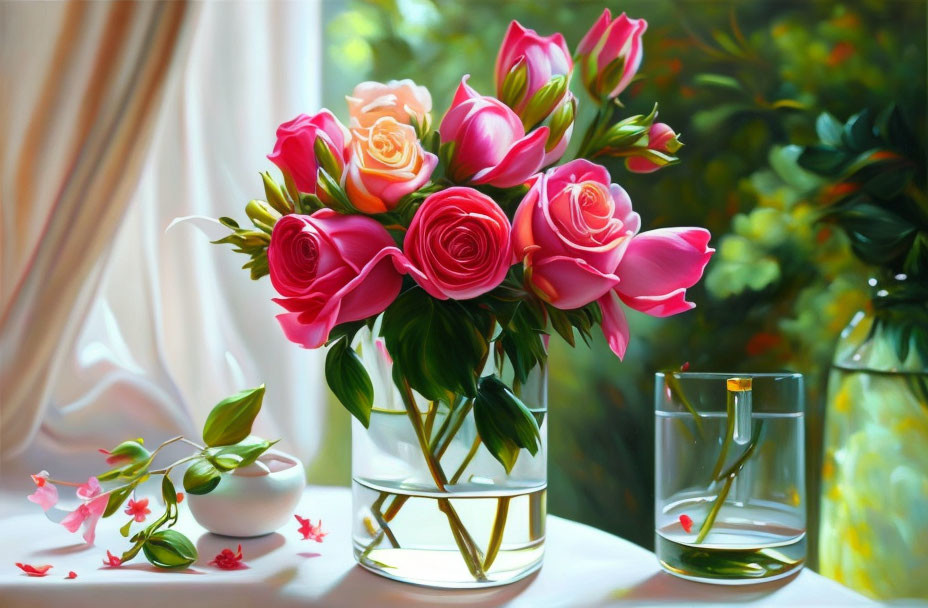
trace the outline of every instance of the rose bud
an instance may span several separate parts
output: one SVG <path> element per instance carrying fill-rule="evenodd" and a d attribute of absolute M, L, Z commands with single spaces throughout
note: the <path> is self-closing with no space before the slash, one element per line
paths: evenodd
<path fill-rule="evenodd" d="M 403 256 L 386 229 L 375 220 L 361 215 L 341 215 L 330 209 L 321 209 L 310 216 L 294 214 L 283 216 L 274 227 L 267 253 L 271 282 L 281 297 L 273 300 L 289 311 L 276 316 L 287 338 L 305 348 L 315 348 L 324 345 L 332 328 L 337 324 L 366 318 L 380 313 L 395 299 L 401 289 L 402 277 L 392 261 Z"/>
<path fill-rule="evenodd" d="M 452 180 L 458 183 L 488 184 L 494 186 L 504 188 L 520 185 L 539 170 L 544 160 L 549 129 L 545 127 L 538 128 L 526 136 L 522 121 L 510 108 L 495 98 L 482 96 L 466 84 L 468 76 L 464 76 L 449 109 L 442 121 L 439 130 L 443 144 L 451 144 L 451 153 L 447 173 Z"/>
<path fill-rule="evenodd" d="M 530 128 L 548 116 L 563 99 L 567 91 L 573 64 L 563 34 L 557 33 L 546 37 L 540 36 L 533 30 L 524 28 L 516 21 L 512 21 L 501 44 L 496 61 L 496 78 L 497 96 L 521 117 L 526 128 Z"/>
<path fill-rule="evenodd" d="M 302 114 L 278 127 L 276 144 L 272 154 L 268 155 L 268 159 L 275 163 L 285 175 L 291 178 L 299 191 L 316 195 L 317 173 L 321 162 L 317 150 L 325 152 L 325 160 L 335 163 L 338 175 L 333 175 L 333 179 L 338 179 L 345 162 L 345 147 L 350 135 L 332 113 L 325 109 L 312 116 Z"/>
<path fill-rule="evenodd" d="M 644 19 L 629 19 L 625 13 L 613 20 L 609 9 L 605 9 L 601 16 L 579 43 L 575 57 L 580 66 L 584 85 L 594 99 L 599 100 L 617 97 L 631 82 L 638 70 L 643 56 L 642 45 L 642 36 L 648 25 Z"/>
<path fill-rule="evenodd" d="M 629 242 L 640 226 L 640 218 L 633 210 L 628 194 L 618 185 L 612 184 L 608 170 L 581 158 L 549 170 L 538 177 L 516 211 L 513 223 L 513 245 L 516 257 L 523 261 L 528 283 L 541 298 L 558 308 L 573 309 L 591 303 L 610 291 L 619 281 L 615 271 Z"/>
<path fill-rule="evenodd" d="M 694 308 L 695 304 L 685 300 L 685 290 L 698 282 L 714 250 L 707 245 L 712 235 L 703 228 L 684 228 L 659 229 L 641 233 L 632 238 L 615 272 L 620 280 L 615 288 L 598 300 L 602 313 L 602 330 L 612 351 L 621 359 L 624 355 L 629 339 L 629 330 L 626 318 L 619 301 L 636 310 L 655 317 L 671 316 Z"/>
<path fill-rule="evenodd" d="M 381 117 L 391 117 L 400 123 L 413 125 L 421 136 L 428 132 L 432 105 L 431 95 L 425 86 L 416 85 L 411 79 L 394 80 L 384 83 L 370 81 L 357 84 L 352 95 L 346 97 L 351 119 L 349 124 L 353 128 L 369 128 Z"/>
<path fill-rule="evenodd" d="M 376 121 L 370 128 L 352 128 L 352 139 L 349 147 L 348 162 L 343 178 L 346 193 L 354 206 L 363 213 L 381 213 L 393 209 L 402 197 L 422 187 L 429 179 L 439 160 L 436 155 L 424 151 L 412 126 L 398 123 L 393 117 L 385 116 Z"/>
<path fill-rule="evenodd" d="M 468 187 L 453 187 L 429 195 L 418 209 L 405 236 L 403 247 L 407 259 L 398 261 L 428 294 L 438 299 L 470 299 L 490 291 L 501 283 L 513 261 L 510 237 L 510 223 L 504 212 L 494 200 L 482 193 Z"/>
<path fill-rule="evenodd" d="M 650 173 L 679 161 L 674 155 L 683 145 L 670 126 L 663 123 L 655 123 L 650 128 L 648 135 L 648 145 L 635 155 L 627 158 L 625 163 L 628 170 L 637 173 Z"/>

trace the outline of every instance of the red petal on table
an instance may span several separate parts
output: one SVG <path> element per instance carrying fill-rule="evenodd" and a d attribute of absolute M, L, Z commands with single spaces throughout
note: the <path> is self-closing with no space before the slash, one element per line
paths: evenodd
<path fill-rule="evenodd" d="M 107 549 L 107 558 L 103 560 L 103 565 L 110 567 L 119 567 L 122 563 L 120 558 L 114 555 Z"/>
<path fill-rule="evenodd" d="M 46 572 L 54 566 L 50 565 L 32 566 L 32 565 L 20 563 L 14 564 L 18 567 L 29 576 L 44 577 L 48 573 Z"/>
<path fill-rule="evenodd" d="M 73 571 L 69 571 L 68 575 L 67 575 L 66 579 L 75 579 L 77 578 L 77 574 Z"/>
<path fill-rule="evenodd" d="M 303 540 L 313 540 L 320 543 L 323 542 L 323 537 L 328 534 L 322 530 L 321 525 L 322 523 L 320 518 L 319 524 L 313 525 L 310 520 L 295 514 L 294 516 L 300 525 L 299 530 L 300 534 L 303 536 Z"/>
<path fill-rule="evenodd" d="M 236 552 L 234 552 L 230 549 L 227 548 L 222 550 L 209 564 L 214 565 L 220 569 L 231 570 L 241 569 L 246 567 L 242 562 L 243 557 L 241 544 L 239 544 Z"/>
<path fill-rule="evenodd" d="M 177 492 L 176 497 L 176 502 L 179 503 L 183 502 L 185 496 L 183 492 Z"/>
<path fill-rule="evenodd" d="M 681 372 L 685 372 L 689 369 L 690 365 L 691 364 L 687 361 L 682 364 L 680 370 Z"/>
<path fill-rule="evenodd" d="M 693 525 L 693 521 L 688 515 L 684 514 L 679 517 L 681 525 L 686 533 L 690 533 Z"/>

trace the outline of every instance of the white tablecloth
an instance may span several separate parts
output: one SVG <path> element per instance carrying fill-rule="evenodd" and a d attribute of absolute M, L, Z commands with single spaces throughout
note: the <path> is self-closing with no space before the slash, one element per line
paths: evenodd
<path fill-rule="evenodd" d="M 745 604 L 769 606 L 866 605 L 874 603 L 837 583 L 806 570 L 787 580 L 742 587 L 727 587 L 688 582 L 661 572 L 654 555 L 641 547 L 596 529 L 554 516 L 548 516 L 545 564 L 540 572 L 511 585 L 483 590 L 447 591 L 399 583 L 374 575 L 355 565 L 350 544 L 350 493 L 346 488 L 309 487 L 296 513 L 321 521 L 328 534 L 322 543 L 301 540 L 296 521 L 270 536 L 242 541 L 246 569 L 225 572 L 207 564 L 223 547 L 235 548 L 239 541 L 205 533 L 184 508 L 177 527 L 196 543 L 201 559 L 187 572 L 158 571 L 141 557 L 119 568 L 105 568 L 101 563 L 108 549 L 119 555 L 128 544 L 116 531 L 124 518 L 100 521 L 96 546 L 86 546 L 79 537 L 48 521 L 37 507 L 26 501 L 24 495 L 0 495 L 0 554 L 0 604 L 3 608 L 50 606 L 73 608 L 111 606 L 174 608 L 191 605 L 233 608 L 240 606 L 295 606 L 406 607 L 443 605 L 458 606 L 509 606 L 518 607 L 683 604 Z M 13 563 L 50 564 L 54 567 L 45 578 L 27 577 Z M 75 580 L 64 579 L 72 569 L 79 576 Z"/>

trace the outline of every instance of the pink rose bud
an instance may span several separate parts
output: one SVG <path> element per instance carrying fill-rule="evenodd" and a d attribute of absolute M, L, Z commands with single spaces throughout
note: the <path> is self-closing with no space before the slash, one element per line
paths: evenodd
<path fill-rule="evenodd" d="M 632 238 L 615 272 L 620 280 L 615 289 L 599 299 L 603 320 L 601 327 L 611 349 L 621 359 L 624 355 L 629 339 L 629 329 L 620 301 L 631 308 L 652 316 L 663 317 L 677 314 L 694 308 L 695 304 L 685 300 L 686 289 L 698 282 L 714 250 L 707 245 L 712 235 L 704 228 L 666 228 L 641 233 Z"/>
<path fill-rule="evenodd" d="M 273 300 L 289 311 L 277 317 L 287 338 L 305 348 L 317 348 L 325 343 L 332 328 L 337 324 L 366 318 L 380 313 L 395 299 L 401 289 L 402 279 L 392 260 L 403 256 L 385 228 L 375 220 L 361 215 L 341 215 L 330 209 L 321 209 L 310 216 L 294 214 L 283 216 L 274 227 L 267 253 L 271 283 L 282 297 Z"/>
<path fill-rule="evenodd" d="M 683 145 L 669 125 L 662 123 L 655 123 L 650 128 L 648 135 L 648 145 L 637 154 L 626 159 L 626 168 L 630 171 L 637 173 L 650 173 L 679 161 L 674 155 Z"/>
<path fill-rule="evenodd" d="M 640 218 L 632 209 L 631 201 L 623 188 L 612 183 L 608 170 L 581 158 L 549 170 L 538 177 L 516 211 L 513 223 L 513 245 L 516 256 L 524 262 L 526 276 L 533 290 L 542 298 L 557 308 L 570 309 L 581 307 L 595 301 L 611 290 L 619 281 L 615 271 L 629 242 L 640 226 Z"/>
<path fill-rule="evenodd" d="M 642 36 L 648 25 L 644 19 L 629 19 L 625 13 L 613 20 L 609 9 L 605 9 L 602 15 L 582 39 L 577 48 L 576 58 L 581 68 L 582 78 L 585 86 L 593 98 L 598 100 L 617 97 L 631 82 L 638 70 L 643 56 L 642 45 Z"/>
<path fill-rule="evenodd" d="M 349 135 L 345 128 L 330 111 L 324 109 L 314 116 L 302 114 L 278 127 L 276 144 L 272 154 L 268 155 L 268 159 L 275 163 L 285 175 L 291 177 L 299 191 L 316 195 L 317 173 L 323 161 L 334 162 L 338 175 L 333 175 L 333 179 L 338 179 L 345 163 L 345 148 Z M 317 145 L 321 146 L 318 150 L 324 153 L 325 158 L 318 158 Z"/>
<path fill-rule="evenodd" d="M 510 223 L 504 212 L 494 200 L 482 193 L 468 187 L 452 187 L 427 196 L 417 211 L 406 234 L 403 247 L 406 255 L 405 268 L 424 290 L 437 299 L 471 299 L 492 290 L 502 282 L 513 261 L 510 238 Z"/>
<path fill-rule="evenodd" d="M 567 91 L 573 64 L 563 34 L 557 33 L 547 37 L 540 36 L 533 30 L 524 28 L 516 21 L 512 21 L 499 50 L 496 62 L 496 77 L 497 97 L 509 106 L 522 118 L 526 128 L 530 128 L 548 116 L 563 99 Z"/>
<path fill-rule="evenodd" d="M 394 80 L 384 83 L 370 81 L 361 83 L 356 86 L 351 96 L 346 97 L 348 105 L 352 128 L 370 128 L 379 118 L 392 117 L 399 123 L 414 125 L 421 136 L 428 131 L 432 106 L 431 96 L 427 88 L 415 84 L 411 79 Z"/>
<path fill-rule="evenodd" d="M 424 151 L 412 126 L 400 123 L 390 115 L 380 118 L 368 128 L 352 128 L 352 138 L 349 150 L 347 167 L 343 175 L 344 186 L 350 200 L 357 209 L 365 213 L 382 213 L 393 209 L 402 197 L 422 187 L 429 179 L 438 161 L 437 156 Z"/>
<path fill-rule="evenodd" d="M 541 127 L 527 135 L 520 119 L 510 108 L 495 98 L 480 95 L 465 83 L 469 76 L 464 76 L 450 107 L 442 121 L 439 130 L 443 144 L 452 146 L 447 174 L 456 183 L 486 184 L 503 188 L 516 186 L 525 182 L 541 168 L 545 155 L 545 148 L 549 132 L 548 127 Z"/>

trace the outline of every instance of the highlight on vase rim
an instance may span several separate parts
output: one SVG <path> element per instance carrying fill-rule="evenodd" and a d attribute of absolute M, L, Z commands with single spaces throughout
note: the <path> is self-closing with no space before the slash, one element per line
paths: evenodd
<path fill-rule="evenodd" d="M 619 180 L 594 161 L 600 157 L 623 157 L 628 172 L 646 174 L 677 163 L 682 141 L 670 126 L 657 122 L 657 103 L 649 114 L 625 116 L 619 98 L 640 69 L 645 22 L 605 10 L 572 52 L 561 33 L 544 36 L 513 21 L 502 42 L 495 66 L 496 95 L 474 89 L 463 74 L 448 110 L 433 120 L 431 92 L 411 79 L 360 83 L 347 98 L 347 125 L 328 109 L 298 116 L 280 126 L 270 159 L 282 173 L 283 183 L 262 172 L 266 200 L 251 200 L 245 209 L 252 228 L 227 217 L 218 219 L 231 233 L 218 241 L 249 257 L 245 266 L 254 280 L 269 275 L 282 311 L 277 317 L 286 338 L 304 348 L 328 347 L 325 369 L 327 384 L 346 409 L 373 435 L 374 404 L 398 396 L 433 491 L 451 496 L 462 481 L 444 470 L 457 432 L 473 423 L 476 440 L 457 470 L 463 471 L 477 454 L 489 451 L 503 475 L 538 452 L 543 439 L 534 405 L 522 389 L 534 371 L 545 366 L 548 337 L 555 332 L 573 347 L 578 334 L 587 344 L 598 325 L 615 356 L 624 358 L 630 341 L 625 306 L 659 318 L 693 309 L 685 291 L 699 281 L 712 254 L 709 231 L 696 227 L 641 229 L 641 219 Z M 495 576 L 489 572 L 505 530 L 505 513 L 496 502 L 496 531 L 485 545 L 474 539 L 449 500 L 437 501 L 472 583 L 513 581 L 520 573 Z M 596 114 L 570 152 L 579 98 L 569 88 L 576 66 Z M 400 547 L 388 525 L 405 503 L 394 495 L 387 518 L 381 510 L 389 496 L 373 494 L 369 529 Z M 358 351 L 370 335 L 389 373 L 387 382 L 374 382 Z M 362 550 L 361 563 L 389 575 Z"/>

